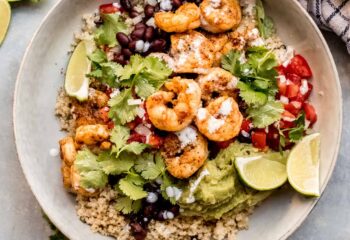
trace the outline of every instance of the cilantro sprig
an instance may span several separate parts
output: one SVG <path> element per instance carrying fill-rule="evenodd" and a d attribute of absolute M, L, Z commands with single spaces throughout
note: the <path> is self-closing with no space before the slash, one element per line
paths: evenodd
<path fill-rule="evenodd" d="M 272 20 L 270 17 L 266 16 L 264 8 L 261 0 L 257 0 L 256 3 L 256 18 L 258 26 L 259 31 L 262 37 L 265 38 L 271 37 L 276 31 Z"/>
<path fill-rule="evenodd" d="M 276 79 L 277 75 L 277 71 L 275 69 L 278 65 L 276 58 L 272 51 L 263 47 L 250 47 L 245 54 L 247 60 L 246 62 L 240 62 L 241 55 L 245 53 L 234 50 L 230 51 L 227 55 L 223 56 L 221 64 L 223 68 L 229 71 L 234 75 L 240 78 L 237 86 L 240 91 L 239 95 L 248 106 L 247 114 L 250 119 L 251 117 L 254 127 L 263 128 L 279 120 L 283 111 L 283 105 L 279 102 L 275 101 L 275 95 L 278 91 Z"/>

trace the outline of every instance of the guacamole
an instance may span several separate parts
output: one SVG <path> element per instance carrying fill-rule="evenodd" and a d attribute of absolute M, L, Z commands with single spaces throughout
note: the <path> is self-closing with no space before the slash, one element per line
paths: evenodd
<path fill-rule="evenodd" d="M 254 205 L 268 197 L 271 193 L 271 191 L 259 192 L 246 187 L 239 181 L 239 178 L 234 166 L 234 161 L 236 156 L 249 156 L 253 154 L 257 154 L 258 150 L 247 144 L 237 143 L 232 143 L 228 148 L 220 152 L 215 159 L 207 161 L 200 171 L 194 177 L 189 180 L 189 184 L 183 189 L 183 193 L 177 204 L 184 210 L 182 214 L 188 216 L 201 216 L 207 219 L 218 219 L 224 214 L 230 211 L 234 211 L 237 212 L 246 208 Z"/>

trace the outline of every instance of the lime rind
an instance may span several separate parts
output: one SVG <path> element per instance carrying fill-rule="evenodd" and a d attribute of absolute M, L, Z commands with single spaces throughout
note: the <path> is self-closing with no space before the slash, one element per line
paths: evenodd
<path fill-rule="evenodd" d="M 0 47 L 3 42 L 7 33 L 10 24 L 11 18 L 11 8 L 7 0 L 0 0 L 0 39 Z"/>
<path fill-rule="evenodd" d="M 306 196 L 315 197 L 320 197 L 319 169 L 320 163 L 319 165 L 320 133 L 315 133 L 305 137 L 292 149 L 287 161 L 287 173 L 289 182 L 292 187 L 298 192 Z"/>
<path fill-rule="evenodd" d="M 272 190 L 277 188 L 283 185 L 287 181 L 286 166 L 282 163 L 278 161 L 274 160 L 270 160 L 262 156 L 252 156 L 250 157 L 237 157 L 235 161 L 235 165 L 239 175 L 243 182 L 248 186 L 256 190 L 263 191 Z"/>
<path fill-rule="evenodd" d="M 84 101 L 88 99 L 89 91 L 89 78 L 85 76 L 90 72 L 91 68 L 91 62 L 88 58 L 88 52 L 90 52 L 89 48 L 89 43 L 85 41 L 81 41 L 76 47 L 69 61 L 66 74 L 65 85 L 65 89 L 68 95 L 76 98 L 80 101 Z"/>

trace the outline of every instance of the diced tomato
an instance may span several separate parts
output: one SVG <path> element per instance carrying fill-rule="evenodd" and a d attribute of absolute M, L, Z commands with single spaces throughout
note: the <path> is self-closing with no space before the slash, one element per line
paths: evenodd
<path fill-rule="evenodd" d="M 248 119 L 243 119 L 241 126 L 241 131 L 244 131 L 248 133 L 251 131 L 252 127 L 252 122 Z"/>
<path fill-rule="evenodd" d="M 280 128 L 280 129 L 284 129 L 291 128 L 295 127 L 295 123 L 290 121 L 280 120 L 279 124 Z"/>
<path fill-rule="evenodd" d="M 102 120 L 102 121 L 106 123 L 110 121 L 109 116 L 108 116 L 110 108 L 108 107 L 102 107 L 104 108 L 99 109 L 99 116 Z"/>
<path fill-rule="evenodd" d="M 234 139 L 230 139 L 230 140 L 218 142 L 215 142 L 215 143 L 219 149 L 224 149 L 228 147 L 233 141 L 234 143 Z"/>
<path fill-rule="evenodd" d="M 288 97 L 290 100 L 296 98 L 299 92 L 299 86 L 297 84 L 291 83 L 288 86 L 287 84 L 286 97 Z"/>
<path fill-rule="evenodd" d="M 277 83 L 279 91 L 279 95 L 285 95 L 287 90 L 287 83 L 285 80 L 284 82 L 279 79 L 281 78 L 278 78 L 277 81 Z"/>
<path fill-rule="evenodd" d="M 109 121 L 107 124 L 108 129 L 113 129 L 114 127 L 115 126 L 113 121 Z"/>
<path fill-rule="evenodd" d="M 317 114 L 315 109 L 310 103 L 306 102 L 303 104 L 303 108 L 305 112 L 305 116 L 308 121 L 310 121 L 310 125 L 314 124 L 317 120 Z"/>
<path fill-rule="evenodd" d="M 295 74 L 301 77 L 302 78 L 311 78 L 312 76 L 312 72 L 310 67 L 305 59 L 305 58 L 300 55 L 295 55 L 291 60 L 286 68 L 286 72 Z"/>
<path fill-rule="evenodd" d="M 285 75 L 285 67 L 282 65 L 279 66 L 274 69 L 278 72 L 278 75 Z"/>
<path fill-rule="evenodd" d="M 159 136 L 155 134 L 151 134 L 149 137 L 147 144 L 151 145 L 152 148 L 159 148 L 163 145 L 164 139 Z"/>
<path fill-rule="evenodd" d="M 127 142 L 129 143 L 134 142 L 145 143 L 146 141 L 146 136 L 136 133 L 132 133 L 129 138 Z"/>
<path fill-rule="evenodd" d="M 301 79 L 302 81 L 301 77 L 298 76 L 298 75 L 291 73 L 287 73 L 286 75 L 286 79 L 290 80 L 291 82 L 299 86 L 301 85 Z"/>
<path fill-rule="evenodd" d="M 99 7 L 99 10 L 101 14 L 110 14 L 115 13 L 121 10 L 112 3 L 108 3 L 110 4 L 104 4 Z"/>
<path fill-rule="evenodd" d="M 297 116 L 299 113 L 302 107 L 302 103 L 298 101 L 292 101 L 289 103 L 284 105 L 284 109 L 288 111 L 294 115 L 295 116 Z"/>
<path fill-rule="evenodd" d="M 265 131 L 253 131 L 252 134 L 252 143 L 254 147 L 261 149 L 265 149 L 266 147 L 266 139 L 267 135 Z"/>
<path fill-rule="evenodd" d="M 137 126 L 143 122 L 143 121 L 140 117 L 136 117 L 134 120 L 128 123 L 127 124 L 128 127 L 132 130 L 134 130 Z"/>
<path fill-rule="evenodd" d="M 293 122 L 295 119 L 296 118 L 295 115 L 290 112 L 286 110 L 282 113 L 282 118 L 283 120 Z"/>

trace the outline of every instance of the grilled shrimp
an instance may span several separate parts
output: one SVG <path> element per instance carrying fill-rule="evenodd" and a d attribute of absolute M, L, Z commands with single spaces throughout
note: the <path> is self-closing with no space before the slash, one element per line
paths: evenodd
<path fill-rule="evenodd" d="M 71 166 L 75 160 L 76 158 L 77 153 L 75 143 L 73 138 L 69 136 L 67 136 L 59 141 L 60 149 L 60 153 L 61 159 L 67 164 L 65 165 Z"/>
<path fill-rule="evenodd" d="M 199 109 L 196 118 L 195 122 L 197 126 L 199 131 L 209 139 L 213 141 L 224 141 L 229 140 L 233 138 L 238 135 L 242 124 L 243 117 L 239 110 L 238 105 L 234 99 L 230 97 L 220 97 L 215 100 L 209 103 L 208 107 Z"/>
<path fill-rule="evenodd" d="M 208 103 L 213 97 L 213 95 L 226 96 L 235 97 L 235 92 L 234 90 L 237 84 L 238 80 L 237 78 L 227 71 L 226 71 L 221 68 L 211 68 L 204 74 L 199 75 L 197 79 L 202 92 L 202 99 Z"/>
<path fill-rule="evenodd" d="M 177 178 L 183 179 L 188 178 L 196 172 L 204 163 L 208 156 L 208 145 L 206 140 L 194 127 L 190 126 L 181 131 L 174 134 L 168 135 L 165 139 L 162 154 L 165 159 L 167 169 L 171 175 Z"/>
<path fill-rule="evenodd" d="M 96 124 L 94 125 L 84 125 L 77 128 L 76 133 L 75 139 L 78 144 L 94 145 L 95 144 L 103 141 L 108 139 L 109 138 L 109 134 L 108 127 L 105 125 L 100 124 Z"/>
<path fill-rule="evenodd" d="M 166 32 L 185 32 L 199 27 L 201 23 L 200 20 L 200 13 L 199 9 L 196 4 L 192 3 L 185 3 L 174 12 L 176 13 L 168 12 L 158 12 L 154 15 L 154 19 L 156 26 Z"/>
<path fill-rule="evenodd" d="M 204 35 L 200 33 L 195 31 L 190 32 L 185 34 L 175 34 L 171 36 L 171 47 L 170 54 L 174 60 L 174 67 L 176 72 L 181 73 L 196 73 L 199 69 L 204 68 L 209 68 L 213 65 L 214 59 L 214 47 L 211 41 L 207 39 Z"/>
<path fill-rule="evenodd" d="M 241 21 L 241 9 L 239 4 L 237 0 L 205 0 L 200 4 L 201 20 L 201 27 L 210 32 L 217 33 L 224 32 L 237 27 Z"/>
<path fill-rule="evenodd" d="M 146 100 L 146 108 L 151 122 L 159 129 L 167 131 L 178 131 L 189 125 L 192 121 L 201 103 L 201 91 L 198 85 L 195 81 L 187 79 L 182 79 L 179 77 L 175 77 L 169 82 L 165 83 L 165 90 L 156 92 Z"/>
<path fill-rule="evenodd" d="M 216 66 L 220 66 L 221 64 L 222 51 L 227 43 L 228 43 L 229 39 L 226 33 L 223 33 L 219 34 L 208 34 L 204 35 L 212 42 L 214 49 L 215 53 L 214 64 L 212 65 Z"/>

